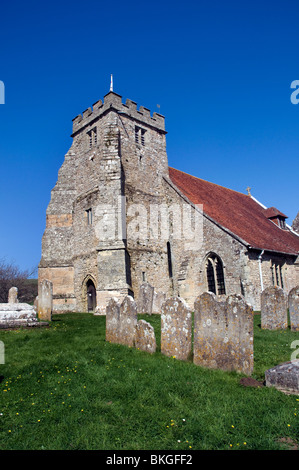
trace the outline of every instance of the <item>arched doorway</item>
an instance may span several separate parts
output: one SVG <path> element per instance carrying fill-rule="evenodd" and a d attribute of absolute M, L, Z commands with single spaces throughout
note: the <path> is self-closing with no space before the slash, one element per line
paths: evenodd
<path fill-rule="evenodd" d="M 90 279 L 89 279 L 86 284 L 87 292 L 87 308 L 88 312 L 94 312 L 96 308 L 96 289 L 94 284 L 92 280 Z"/>

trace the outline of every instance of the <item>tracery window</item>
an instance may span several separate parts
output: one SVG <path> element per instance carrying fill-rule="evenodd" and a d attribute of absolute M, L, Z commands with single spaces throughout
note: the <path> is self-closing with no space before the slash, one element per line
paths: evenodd
<path fill-rule="evenodd" d="M 206 278 L 208 291 L 213 293 L 217 295 L 221 295 L 226 294 L 223 264 L 219 256 L 215 254 L 210 254 L 206 260 Z"/>

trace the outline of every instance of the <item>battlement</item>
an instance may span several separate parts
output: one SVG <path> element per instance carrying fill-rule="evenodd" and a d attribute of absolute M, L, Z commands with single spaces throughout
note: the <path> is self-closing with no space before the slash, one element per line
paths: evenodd
<path fill-rule="evenodd" d="M 123 97 L 111 91 L 104 96 L 104 102 L 99 100 L 80 114 L 73 119 L 73 136 L 79 131 L 90 124 L 101 115 L 112 109 L 121 115 L 125 115 L 144 124 L 155 128 L 165 133 L 165 117 L 156 112 L 151 113 L 149 109 L 141 106 L 137 110 L 137 103 L 129 99 L 127 99 L 125 103 L 121 102 Z"/>

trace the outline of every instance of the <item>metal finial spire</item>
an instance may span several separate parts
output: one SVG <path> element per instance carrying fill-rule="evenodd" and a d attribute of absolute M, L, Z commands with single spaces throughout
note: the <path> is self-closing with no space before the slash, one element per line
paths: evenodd
<path fill-rule="evenodd" d="M 111 73 L 111 79 L 110 88 L 110 92 L 113 92 L 113 76 Z"/>

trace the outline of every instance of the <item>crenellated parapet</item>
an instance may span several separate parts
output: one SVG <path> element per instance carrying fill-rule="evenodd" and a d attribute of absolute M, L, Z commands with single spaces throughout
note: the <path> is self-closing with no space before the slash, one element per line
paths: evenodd
<path fill-rule="evenodd" d="M 129 99 L 128 98 L 124 104 L 122 101 L 122 97 L 114 92 L 110 92 L 104 96 L 104 101 L 100 100 L 93 104 L 93 106 L 88 108 L 73 119 L 73 135 L 74 135 L 84 128 L 88 126 L 101 115 L 111 110 L 113 110 L 121 115 L 125 115 L 144 124 L 157 129 L 165 134 L 165 117 L 155 111 L 151 116 L 151 111 L 143 106 L 137 107 L 137 103 Z"/>

